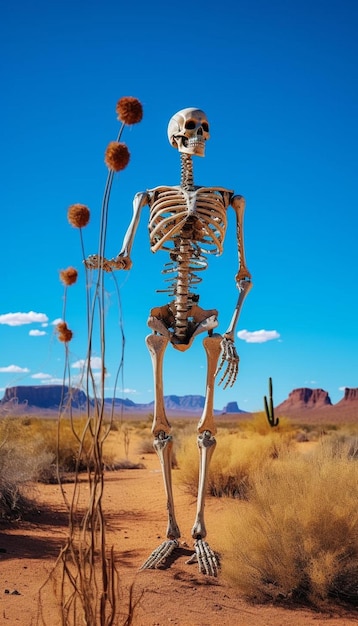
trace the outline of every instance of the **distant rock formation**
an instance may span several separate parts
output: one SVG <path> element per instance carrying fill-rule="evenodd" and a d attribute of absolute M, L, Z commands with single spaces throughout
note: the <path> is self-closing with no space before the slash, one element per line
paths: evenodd
<path fill-rule="evenodd" d="M 242 413 L 245 411 L 240 410 L 238 405 L 236 401 L 232 401 L 227 403 L 223 410 L 223 414 L 230 413 Z"/>
<path fill-rule="evenodd" d="M 165 407 L 170 410 L 195 411 L 193 412 L 200 411 L 203 409 L 205 402 L 204 396 L 198 395 L 188 395 L 182 396 L 170 395 L 164 397 Z"/>
<path fill-rule="evenodd" d="M 358 402 L 358 388 L 348 388 L 346 387 L 344 391 L 344 396 L 337 404 L 337 405 L 341 405 L 344 403 Z"/>
<path fill-rule="evenodd" d="M 64 387 L 60 385 L 46 385 L 32 386 L 24 386 L 10 387 L 5 390 L 4 396 L 0 403 L 0 407 L 16 408 L 16 412 L 19 413 L 31 408 L 50 411 L 71 406 L 74 409 L 86 409 L 87 397 L 85 393 L 79 389 Z M 205 397 L 200 395 L 187 395 L 181 396 L 169 395 L 164 397 L 165 408 L 168 412 L 194 414 L 202 412 L 205 404 Z M 109 410 L 113 407 L 128 412 L 140 412 L 144 413 L 153 412 L 154 408 L 154 402 L 146 403 L 136 403 L 129 399 L 115 398 L 104 398 L 105 407 Z M 225 412 L 241 412 L 236 402 L 227 404 L 231 409 L 224 409 Z M 222 413 L 222 411 L 215 411 L 215 413 Z"/>
<path fill-rule="evenodd" d="M 333 405 L 330 398 L 328 392 L 322 389 L 300 388 L 293 390 L 285 401 L 276 407 L 276 411 L 280 412 L 284 411 L 286 412 L 305 409 L 316 409 Z"/>
<path fill-rule="evenodd" d="M 39 409 L 56 410 L 62 408 L 71 406 L 74 408 L 82 408 L 86 406 L 86 394 L 78 388 L 69 388 L 68 386 L 56 385 L 40 385 L 38 386 L 18 386 L 6 388 L 4 396 L 0 403 L 1 406 L 10 403 L 14 406 L 34 407 Z"/>
<path fill-rule="evenodd" d="M 7 388 L 0 404 L 0 409 L 4 409 L 7 413 L 11 411 L 21 414 L 27 411 L 53 411 L 64 410 L 70 407 L 75 410 L 84 411 L 88 402 L 86 394 L 82 390 L 75 388 L 70 389 L 66 386 L 58 385 L 44 385 L 30 386 L 16 386 Z M 352 415 L 352 419 L 356 419 L 358 412 L 358 388 L 345 388 L 344 396 L 337 404 L 333 405 L 327 391 L 322 389 L 301 388 L 293 390 L 285 401 L 274 408 L 279 415 L 286 414 L 293 417 L 303 410 L 310 416 L 313 409 L 317 415 L 324 410 L 331 418 L 333 410 L 341 414 Z M 185 417 L 200 415 L 205 405 L 205 397 L 200 395 L 169 395 L 164 397 L 164 402 L 167 412 L 172 415 L 181 414 Z M 118 411 L 122 411 L 126 414 L 141 413 L 145 415 L 154 411 L 154 402 L 146 403 L 136 403 L 129 399 L 115 398 L 105 398 L 104 403 L 107 411 L 113 408 Z M 215 410 L 215 415 L 236 414 L 245 414 L 246 412 L 240 409 L 236 401 L 232 401 L 227 403 L 223 410 Z"/>
<path fill-rule="evenodd" d="M 181 396 L 173 395 L 164 396 L 164 406 L 168 411 L 191 412 L 201 412 L 205 404 L 205 400 L 204 396 L 198 395 L 187 395 Z M 154 408 L 154 401 L 147 403 L 135 403 L 127 398 L 127 399 L 114 398 L 114 400 L 107 398 L 104 402 L 109 405 L 112 403 L 116 406 L 121 406 L 125 409 L 134 409 L 138 411 L 146 411 L 153 412 Z"/>
<path fill-rule="evenodd" d="M 127 398 L 124 399 L 115 397 L 113 398 L 105 398 L 104 400 L 104 404 L 109 410 L 112 406 L 117 408 L 119 407 L 127 409 L 135 408 L 138 406 L 133 401 Z"/>

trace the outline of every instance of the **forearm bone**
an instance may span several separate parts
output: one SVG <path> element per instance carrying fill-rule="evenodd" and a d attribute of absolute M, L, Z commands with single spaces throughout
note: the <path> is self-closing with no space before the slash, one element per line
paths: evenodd
<path fill-rule="evenodd" d="M 148 192 L 140 192 L 135 195 L 133 202 L 133 212 L 132 219 L 125 234 L 121 250 L 115 258 L 108 260 L 98 255 L 92 255 L 88 257 L 85 262 L 86 266 L 90 269 L 97 269 L 100 267 L 105 271 L 109 272 L 115 269 L 129 270 L 132 266 L 130 255 L 134 241 L 135 236 L 139 223 L 142 208 L 149 203 Z"/>

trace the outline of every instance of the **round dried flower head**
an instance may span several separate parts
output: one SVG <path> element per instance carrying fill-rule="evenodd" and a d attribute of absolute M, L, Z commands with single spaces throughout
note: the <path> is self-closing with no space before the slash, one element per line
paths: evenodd
<path fill-rule="evenodd" d="M 130 154 L 128 149 L 125 143 L 115 141 L 111 141 L 108 145 L 106 149 L 105 156 L 105 162 L 108 168 L 116 172 L 123 170 L 127 166 L 130 159 Z"/>
<path fill-rule="evenodd" d="M 59 322 L 56 327 L 56 328 L 58 335 L 59 340 L 66 343 L 70 341 L 71 341 L 72 337 L 73 337 L 73 333 L 68 327 L 66 323 L 67 322 Z"/>
<path fill-rule="evenodd" d="M 123 97 L 117 102 L 116 109 L 118 119 L 127 125 L 132 125 L 138 123 L 142 120 L 143 114 L 143 110 L 142 105 L 138 99 L 133 97 Z"/>
<path fill-rule="evenodd" d="M 72 267 L 68 267 L 67 269 L 63 270 L 60 271 L 60 278 L 62 282 L 65 286 L 69 286 L 75 283 L 77 279 L 78 275 L 78 273 L 76 269 Z"/>
<path fill-rule="evenodd" d="M 68 220 L 71 225 L 76 228 L 81 228 L 87 225 L 89 221 L 90 217 L 90 212 L 87 206 L 80 204 L 74 204 L 69 207 L 68 212 Z"/>

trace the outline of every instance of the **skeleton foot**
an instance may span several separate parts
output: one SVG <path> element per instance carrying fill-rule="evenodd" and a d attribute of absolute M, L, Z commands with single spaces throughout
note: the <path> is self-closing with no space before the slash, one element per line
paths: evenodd
<path fill-rule="evenodd" d="M 177 540 L 167 540 L 158 546 L 151 554 L 141 567 L 140 570 L 149 569 L 154 569 L 158 568 L 165 563 L 165 562 L 175 549 L 179 545 Z"/>
<path fill-rule="evenodd" d="M 201 539 L 197 539 L 194 544 L 195 552 L 186 563 L 189 564 L 196 562 L 198 562 L 199 572 L 204 574 L 208 576 L 217 577 L 220 564 L 219 561 L 218 555 L 212 550 L 207 542 Z"/>

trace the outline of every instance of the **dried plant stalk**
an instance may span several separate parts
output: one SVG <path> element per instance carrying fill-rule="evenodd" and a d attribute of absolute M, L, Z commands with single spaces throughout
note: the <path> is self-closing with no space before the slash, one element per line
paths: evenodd
<path fill-rule="evenodd" d="M 94 397 L 92 404 L 88 399 L 86 422 L 81 435 L 75 434 L 78 440 L 75 479 L 72 498 L 68 501 L 62 489 L 69 516 L 68 536 L 49 579 L 40 592 L 39 613 L 39 623 L 47 626 L 41 610 L 41 593 L 49 581 L 53 582 L 61 610 L 62 626 L 77 626 L 82 623 L 88 626 L 112 626 L 118 623 L 119 578 L 115 563 L 113 548 L 107 545 L 103 505 L 104 481 L 103 445 L 112 424 L 105 424 L 104 405 L 105 359 L 105 295 L 103 271 L 99 266 L 95 284 L 91 285 L 86 268 L 86 289 L 88 346 L 85 367 L 85 382 L 87 399 L 91 389 Z M 99 244 L 99 254 L 103 256 L 105 245 L 108 205 L 114 171 L 122 170 L 130 160 L 127 145 L 119 142 L 124 126 L 137 123 L 142 119 L 142 107 L 138 99 L 127 97 L 117 102 L 117 113 L 122 123 L 116 142 L 112 142 L 106 153 L 106 161 L 109 167 L 102 205 Z M 69 377 L 68 354 L 68 342 L 73 338 L 65 320 L 65 312 L 67 300 L 67 287 L 75 281 L 73 267 L 62 271 L 60 277 L 65 286 L 63 321 L 57 325 L 58 339 L 65 343 L 66 355 L 65 373 L 67 368 Z M 84 204 L 74 204 L 68 210 L 68 220 L 72 226 L 79 229 L 83 260 L 85 260 L 82 229 L 89 222 L 90 212 Z M 94 318 L 99 311 L 99 338 L 102 364 L 100 381 L 98 387 L 91 366 Z M 87 480 L 85 484 L 89 494 L 85 506 L 81 505 L 81 487 L 84 483 L 79 480 L 80 463 L 85 451 L 87 462 Z M 133 614 L 132 588 L 130 589 L 128 611 L 124 626 L 131 626 Z M 94 291 L 93 303 L 89 298 L 92 286 Z M 122 342 L 124 346 L 124 337 L 122 332 Z M 72 419 L 71 405 L 69 409 Z"/>

